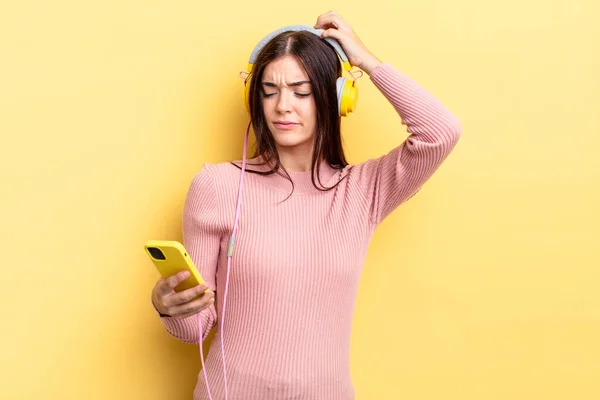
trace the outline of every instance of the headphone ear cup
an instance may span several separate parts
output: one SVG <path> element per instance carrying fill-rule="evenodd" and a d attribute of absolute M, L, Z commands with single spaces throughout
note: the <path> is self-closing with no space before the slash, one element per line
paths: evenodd
<path fill-rule="evenodd" d="M 355 110 L 358 97 L 358 92 L 354 82 L 348 79 L 343 77 L 339 77 L 336 82 L 337 95 L 338 101 L 338 114 L 341 116 L 347 116 L 351 112 Z"/>

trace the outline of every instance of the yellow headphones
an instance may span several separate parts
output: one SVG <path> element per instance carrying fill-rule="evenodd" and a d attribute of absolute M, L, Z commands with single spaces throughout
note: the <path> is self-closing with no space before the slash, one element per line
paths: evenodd
<path fill-rule="evenodd" d="M 336 82 L 338 105 L 338 114 L 341 116 L 346 116 L 355 110 L 358 97 L 358 91 L 354 80 L 350 80 L 343 77 L 339 77 Z M 247 69 L 248 77 L 250 77 L 253 67 L 260 52 L 265 45 L 276 36 L 283 32 L 292 31 L 308 31 L 320 37 L 324 29 L 317 29 L 308 25 L 293 25 L 284 27 L 270 33 L 261 40 L 254 49 L 250 57 Z M 349 60 L 341 46 L 337 40 L 330 38 L 325 38 L 333 47 L 341 60 L 343 68 L 347 71 L 350 71 L 351 67 Z M 246 79 L 243 91 L 243 100 L 245 108 L 249 111 L 249 95 L 250 79 Z"/>

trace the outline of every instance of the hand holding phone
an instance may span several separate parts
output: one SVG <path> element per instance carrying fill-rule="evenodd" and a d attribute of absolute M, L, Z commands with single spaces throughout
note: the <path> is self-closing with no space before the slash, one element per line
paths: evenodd
<path fill-rule="evenodd" d="M 198 313 L 214 303 L 214 294 L 205 283 L 198 270 L 182 244 L 175 241 L 151 240 L 144 245 L 147 254 L 161 275 L 152 292 L 152 302 L 159 313 L 170 317 L 184 318 Z"/>
<path fill-rule="evenodd" d="M 178 292 L 174 290 L 180 283 L 189 278 L 190 274 L 188 271 L 182 271 L 165 279 L 161 277 L 156 284 L 152 292 L 152 301 L 156 309 L 162 314 L 173 317 L 180 318 L 185 318 L 196 314 L 207 308 L 214 303 L 214 292 L 211 291 L 206 284 L 201 284 L 191 288 Z"/>

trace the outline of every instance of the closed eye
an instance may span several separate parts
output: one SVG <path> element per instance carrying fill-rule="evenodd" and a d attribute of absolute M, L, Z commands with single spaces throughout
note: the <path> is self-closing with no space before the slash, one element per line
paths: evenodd
<path fill-rule="evenodd" d="M 278 88 L 276 84 L 272 82 L 262 82 L 263 96 L 267 98 L 272 96 L 278 92 L 271 93 L 267 93 L 266 90 Z M 288 85 L 289 87 L 304 88 L 310 88 L 311 86 L 310 81 L 306 80 L 304 81 L 294 82 Z M 297 97 L 309 97 L 312 93 L 310 92 L 294 92 Z"/>
<path fill-rule="evenodd" d="M 295 92 L 294 94 L 299 97 L 307 97 L 311 95 L 311 93 L 301 93 Z M 267 98 L 270 97 L 278 93 L 263 93 L 263 96 Z"/>

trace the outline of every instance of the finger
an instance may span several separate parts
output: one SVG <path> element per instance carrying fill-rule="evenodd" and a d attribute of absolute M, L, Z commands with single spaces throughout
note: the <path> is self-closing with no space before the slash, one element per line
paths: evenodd
<path fill-rule="evenodd" d="M 166 279 L 160 278 L 156 285 L 156 291 L 159 296 L 165 296 L 171 293 L 173 293 L 173 289 L 181 282 L 188 278 L 190 274 L 188 271 L 183 271 L 169 277 Z"/>
<path fill-rule="evenodd" d="M 157 285 L 159 285 L 158 291 L 159 295 L 163 296 L 168 294 L 172 292 L 175 287 L 180 283 L 189 277 L 190 275 L 189 271 L 182 271 L 169 277 L 165 280 L 161 279 Z"/>
<path fill-rule="evenodd" d="M 329 28 L 324 31 L 321 36 L 322 38 L 326 38 L 330 37 L 340 42 L 342 41 L 344 35 L 337 29 L 333 28 Z"/>
<path fill-rule="evenodd" d="M 345 29 L 349 28 L 344 20 L 336 13 L 332 11 L 332 12 L 323 15 L 319 17 L 315 26 L 316 29 L 327 29 L 332 28 L 341 29 Z"/>
<path fill-rule="evenodd" d="M 340 23 L 338 19 L 337 19 L 335 15 L 328 15 L 320 18 L 317 23 L 314 27 L 317 29 L 323 29 L 334 28 L 339 29 L 340 27 Z"/>
<path fill-rule="evenodd" d="M 333 10 L 331 10 L 325 13 L 320 15 L 317 20 L 318 22 L 321 19 L 329 17 L 336 15 L 340 16 Z"/>
<path fill-rule="evenodd" d="M 207 294 L 212 293 L 209 289 L 207 285 L 197 285 L 197 286 L 187 289 L 178 293 L 174 293 L 166 297 L 164 300 L 165 305 L 170 307 L 179 305 L 187 303 L 195 299 L 200 296 L 209 295 Z"/>
<path fill-rule="evenodd" d="M 162 297 L 172 292 L 172 290 L 167 282 L 162 278 L 157 281 L 154 291 L 156 293 L 157 297 Z"/>
<path fill-rule="evenodd" d="M 198 299 L 194 300 L 190 302 L 169 308 L 169 314 L 182 318 L 189 316 L 194 315 L 211 306 L 214 302 L 214 295 L 210 296 L 207 294 Z"/>
<path fill-rule="evenodd" d="M 316 24 L 318 25 L 321 19 L 333 13 L 333 11 L 329 11 L 329 12 L 322 14 L 318 16 Z"/>

